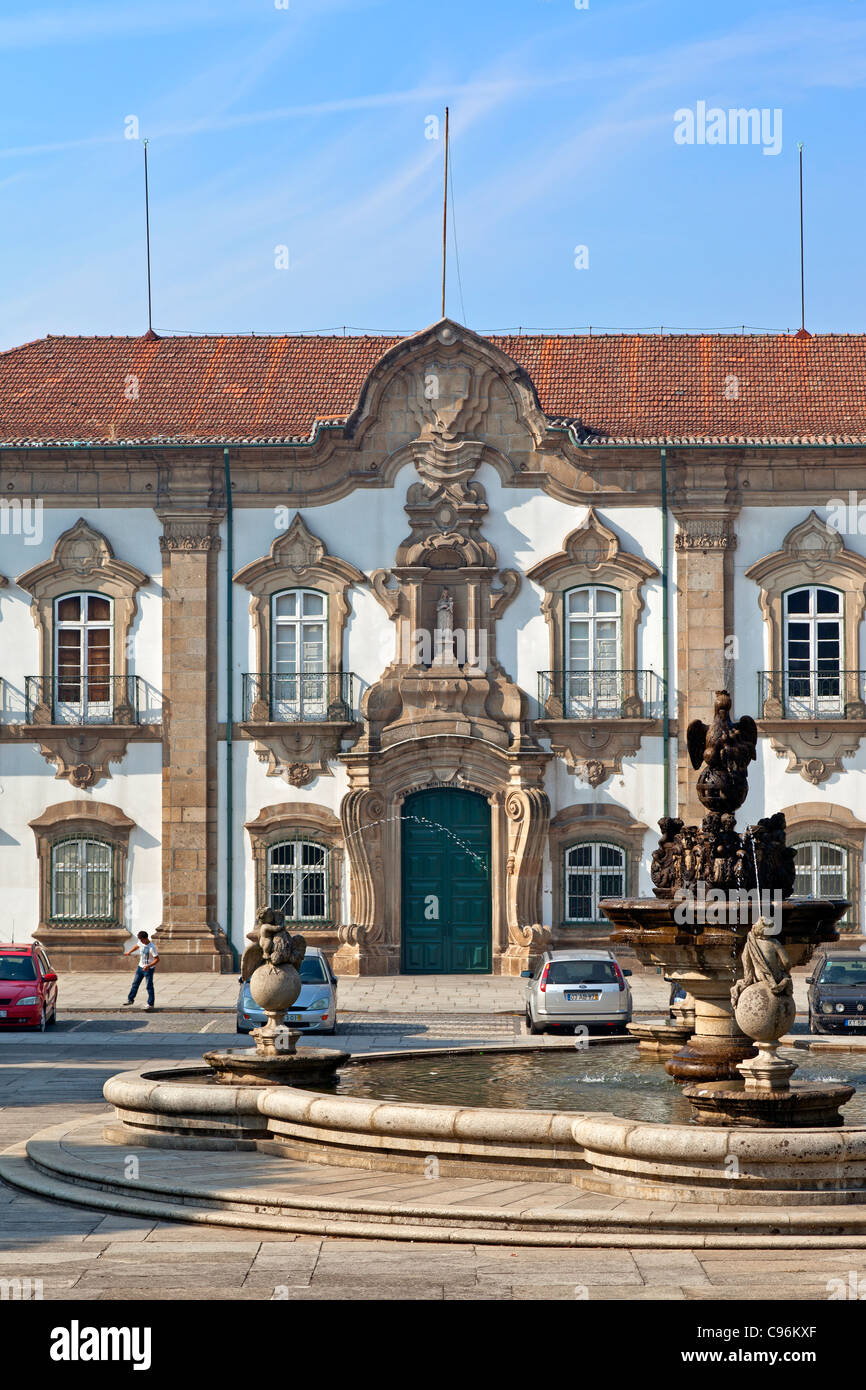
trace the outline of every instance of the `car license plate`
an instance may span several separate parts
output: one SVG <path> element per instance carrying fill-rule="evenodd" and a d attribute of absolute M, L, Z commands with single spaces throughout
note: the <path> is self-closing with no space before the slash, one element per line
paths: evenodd
<path fill-rule="evenodd" d="M 601 997 L 599 992 L 566 993 L 565 998 L 567 1002 L 596 1001 Z"/>
<path fill-rule="evenodd" d="M 295 1022 L 304 1021 L 305 1015 L 301 1013 L 289 1013 L 285 1015 L 285 1022 Z"/>
<path fill-rule="evenodd" d="M 846 1026 L 866 1026 L 866 1017 L 862 1018 L 850 1018 L 845 1020 Z"/>

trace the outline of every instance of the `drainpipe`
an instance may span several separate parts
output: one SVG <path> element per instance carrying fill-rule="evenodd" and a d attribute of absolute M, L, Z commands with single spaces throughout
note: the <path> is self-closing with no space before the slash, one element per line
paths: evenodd
<path fill-rule="evenodd" d="M 665 447 L 660 448 L 661 479 L 662 568 L 662 658 L 664 687 L 663 698 L 663 817 L 669 816 L 670 792 L 669 666 L 669 639 L 668 620 L 669 598 L 668 539 L 667 459 Z"/>
<path fill-rule="evenodd" d="M 226 866 L 226 907 L 225 930 L 235 967 L 238 967 L 238 954 L 234 946 L 232 937 L 233 923 L 233 567 L 233 505 L 229 447 L 223 447 L 226 506 L 226 756 L 225 760 L 226 794 L 225 810 Z"/>

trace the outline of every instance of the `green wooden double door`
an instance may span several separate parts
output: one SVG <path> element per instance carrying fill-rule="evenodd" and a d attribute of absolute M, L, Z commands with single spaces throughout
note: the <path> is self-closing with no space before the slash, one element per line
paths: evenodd
<path fill-rule="evenodd" d="M 490 806 L 484 797 L 473 792 L 446 789 L 417 792 L 406 799 L 402 813 L 402 968 L 405 973 L 490 973 L 491 964 Z"/>

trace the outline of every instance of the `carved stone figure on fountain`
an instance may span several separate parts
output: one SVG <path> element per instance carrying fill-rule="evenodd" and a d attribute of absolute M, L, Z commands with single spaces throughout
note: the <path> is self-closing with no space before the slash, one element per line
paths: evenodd
<path fill-rule="evenodd" d="M 786 843 L 786 822 L 784 814 L 780 812 L 767 818 L 763 818 L 744 836 L 738 859 L 737 886 L 747 890 L 756 889 L 755 864 L 756 859 L 761 890 L 771 892 L 780 891 L 783 898 L 791 897 L 796 875 L 795 850 Z"/>
<path fill-rule="evenodd" d="M 683 827 L 683 820 L 673 817 L 664 817 L 657 821 L 662 834 L 657 847 L 652 855 L 650 872 L 656 896 L 662 898 L 673 896 L 677 883 L 676 873 L 675 850 L 678 836 Z"/>
<path fill-rule="evenodd" d="M 687 728 L 687 745 L 693 768 L 701 770 L 696 787 L 698 798 L 708 811 L 720 813 L 734 812 L 744 803 L 748 790 L 748 763 L 755 759 L 758 731 L 754 719 L 745 714 L 735 724 L 730 720 L 731 698 L 729 691 L 716 691 L 713 722 L 708 726 L 699 720 L 692 721 Z"/>
<path fill-rule="evenodd" d="M 256 1049 L 235 1048 L 205 1053 L 204 1058 L 220 1082 L 262 1085 L 273 1084 L 312 1083 L 329 1080 L 335 1070 L 347 1060 L 348 1054 L 330 1049 L 305 1049 L 302 1054 L 295 1050 L 300 1032 L 288 1029 L 284 1021 L 286 1012 L 296 1001 L 303 987 L 299 971 L 306 953 L 306 941 L 301 934 L 292 935 L 287 931 L 283 914 L 269 906 L 262 906 L 256 914 L 256 930 L 247 935 L 248 946 L 244 950 L 241 962 L 241 980 L 248 983 L 252 999 L 267 1015 L 267 1024 L 252 1030 Z"/>
<path fill-rule="evenodd" d="M 743 977 L 732 986 L 731 998 L 738 1024 L 747 1035 L 762 1041 L 775 1041 L 791 1027 L 796 1015 L 789 958 L 780 944 L 774 939 L 768 923 L 760 917 L 753 925 L 744 944 L 742 955 Z"/>
<path fill-rule="evenodd" d="M 267 1024 L 252 1031 L 259 1053 L 271 1055 L 276 1051 L 293 1052 L 299 1033 L 287 1033 L 282 1024 L 283 1016 L 300 995 L 301 981 L 298 972 L 306 951 L 306 940 L 300 935 L 290 936 L 285 927 L 283 913 L 266 906 L 257 913 L 257 931 L 248 934 L 247 940 L 251 943 L 244 951 L 241 964 L 241 979 L 249 981 L 252 998 L 267 1014 Z"/>
<path fill-rule="evenodd" d="M 704 818 L 703 829 L 709 841 L 711 839 L 708 868 L 709 872 L 708 883 L 715 888 L 727 890 L 736 886 L 740 852 L 742 847 L 740 838 L 735 828 L 735 816 L 731 813 L 710 813 Z"/>

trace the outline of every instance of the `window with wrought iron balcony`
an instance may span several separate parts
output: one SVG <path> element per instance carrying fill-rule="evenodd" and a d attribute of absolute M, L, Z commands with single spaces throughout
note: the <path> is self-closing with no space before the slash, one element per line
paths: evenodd
<path fill-rule="evenodd" d="M 791 590 L 784 595 L 783 615 L 784 635 L 784 669 L 759 672 L 759 708 L 765 719 L 815 720 L 866 719 L 866 673 L 844 665 L 844 599 L 839 590 L 819 585 L 810 585 Z"/>

